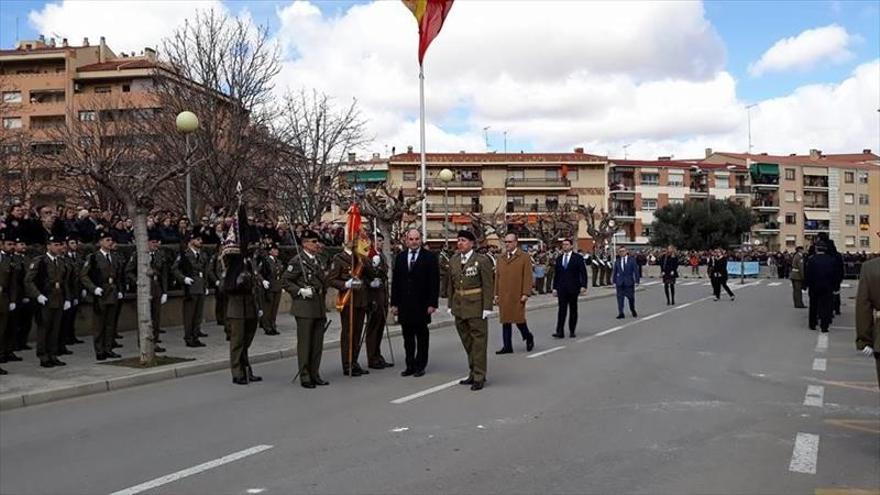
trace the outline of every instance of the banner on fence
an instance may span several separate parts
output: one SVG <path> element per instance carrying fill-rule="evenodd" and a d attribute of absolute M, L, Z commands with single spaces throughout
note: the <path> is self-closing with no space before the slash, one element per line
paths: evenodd
<path fill-rule="evenodd" d="M 732 261 L 728 261 L 727 268 L 729 276 L 739 276 L 743 275 L 743 270 L 745 276 L 758 276 L 760 268 L 758 262 L 751 261 L 747 262 Z"/>

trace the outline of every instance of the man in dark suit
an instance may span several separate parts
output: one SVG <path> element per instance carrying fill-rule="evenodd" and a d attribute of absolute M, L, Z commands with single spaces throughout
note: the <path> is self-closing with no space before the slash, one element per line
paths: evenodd
<path fill-rule="evenodd" d="M 420 231 L 411 228 L 406 235 L 407 248 L 397 255 L 393 269 L 391 293 L 391 310 L 401 325 L 404 342 L 406 367 L 400 375 L 420 377 L 424 375 L 428 359 L 429 337 L 428 325 L 439 304 L 439 289 L 440 285 L 438 257 L 433 253 L 423 248 Z"/>
<path fill-rule="evenodd" d="M 804 286 L 809 292 L 809 328 L 814 331 L 818 322 L 822 333 L 827 333 L 833 318 L 833 293 L 841 277 L 842 268 L 835 256 L 829 253 L 829 246 L 824 242 L 818 241 L 815 245 L 815 254 L 809 258 L 805 266 L 805 275 Z"/>
<path fill-rule="evenodd" d="M 617 299 L 618 311 L 617 319 L 621 319 L 625 318 L 623 309 L 624 305 L 624 299 L 628 300 L 631 313 L 633 317 L 638 317 L 635 307 L 634 297 L 635 288 L 640 282 L 637 263 L 634 257 L 629 255 L 626 248 L 622 247 L 618 249 L 618 258 L 614 261 L 612 275 L 612 282 L 615 286 Z"/>
<path fill-rule="evenodd" d="M 588 282 L 586 267 L 583 257 L 572 250 L 573 244 L 569 238 L 562 241 L 563 252 L 557 258 L 555 264 L 555 275 L 553 281 L 553 294 L 558 298 L 558 311 L 556 332 L 552 336 L 556 338 L 564 338 L 564 326 L 567 312 L 569 316 L 569 335 L 572 339 L 575 335 L 578 313 L 577 300 L 579 295 L 587 290 Z"/>
<path fill-rule="evenodd" d="M 712 256 L 707 264 L 707 269 L 713 289 L 714 299 L 716 301 L 720 300 L 721 290 L 723 287 L 733 302 L 735 299 L 735 295 L 727 285 L 728 277 L 728 272 L 727 267 L 728 263 L 728 259 L 724 252 L 720 248 L 713 251 Z"/>

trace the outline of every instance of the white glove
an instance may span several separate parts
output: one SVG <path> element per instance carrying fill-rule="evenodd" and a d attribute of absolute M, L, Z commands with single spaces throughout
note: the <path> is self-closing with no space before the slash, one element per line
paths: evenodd
<path fill-rule="evenodd" d="M 163 305 L 167 303 L 167 294 L 161 294 L 160 300 L 160 304 Z"/>
<path fill-rule="evenodd" d="M 381 282 L 380 279 L 373 279 L 370 283 L 370 287 L 373 288 L 378 288 L 381 286 Z"/>
<path fill-rule="evenodd" d="M 258 317 L 261 318 L 262 318 L 263 314 L 264 314 L 263 310 L 258 310 Z"/>
<path fill-rule="evenodd" d="M 313 297 L 313 291 L 311 288 L 308 287 L 299 289 L 298 294 L 305 299 L 309 299 Z"/>
<path fill-rule="evenodd" d="M 859 350 L 860 353 L 867 357 L 872 357 L 874 353 L 874 349 L 870 346 L 865 346 L 860 352 Z"/>
<path fill-rule="evenodd" d="M 22 300 L 23 304 L 28 304 L 30 301 L 30 299 L 28 298 L 23 298 Z"/>
<path fill-rule="evenodd" d="M 381 261 L 381 257 L 377 254 L 372 257 L 372 264 L 374 267 L 378 267 L 380 265 Z"/>
<path fill-rule="evenodd" d="M 266 280 L 263 280 L 262 283 L 263 288 L 267 290 L 268 290 L 270 286 L 270 282 Z"/>
<path fill-rule="evenodd" d="M 71 301 L 67 300 L 65 300 L 63 306 L 63 310 L 66 311 L 70 309 L 71 307 Z"/>
<path fill-rule="evenodd" d="M 94 295 L 99 297 L 103 296 L 103 289 L 99 287 L 96 287 L 94 290 Z"/>
<path fill-rule="evenodd" d="M 194 281 L 193 279 L 189 277 L 185 277 L 184 280 L 184 284 L 188 286 L 192 285 Z"/>
<path fill-rule="evenodd" d="M 354 288 L 359 288 L 362 286 L 362 282 L 358 279 L 354 278 L 348 280 L 345 284 L 345 288 L 349 289 Z"/>
<path fill-rule="evenodd" d="M 492 313 L 492 311 L 487 310 L 483 310 L 482 313 L 482 319 L 487 319 Z"/>
<path fill-rule="evenodd" d="M 122 299 L 124 298 L 124 294 L 122 292 L 118 292 L 117 297 L 118 295 L 118 299 Z"/>
<path fill-rule="evenodd" d="M 447 314 L 452 315 L 452 310 L 451 308 L 447 308 Z"/>
<path fill-rule="evenodd" d="M 9 304 L 9 311 L 14 311 L 16 307 L 16 302 L 15 304 L 14 302 Z"/>
<path fill-rule="evenodd" d="M 207 297 L 209 294 L 209 290 L 206 286 L 204 293 Z"/>
<path fill-rule="evenodd" d="M 215 287 L 220 287 L 220 281 L 218 280 L 219 281 L 215 281 Z"/>
<path fill-rule="evenodd" d="M 48 301 L 48 298 L 45 296 L 41 294 L 37 296 L 37 300 L 38 304 L 42 305 L 46 305 Z"/>
<path fill-rule="evenodd" d="M 82 289 L 81 294 L 81 298 L 85 299 L 86 295 L 87 297 L 87 293 L 86 289 Z"/>

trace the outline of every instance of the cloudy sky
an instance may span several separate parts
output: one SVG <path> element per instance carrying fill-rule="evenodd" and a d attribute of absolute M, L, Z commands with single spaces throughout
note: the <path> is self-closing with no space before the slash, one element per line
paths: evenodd
<path fill-rule="evenodd" d="M 578 145 L 593 153 L 621 157 L 651 159 L 663 154 L 683 158 L 702 156 L 704 148 L 741 152 L 747 150 L 747 108 L 750 104 L 754 152 L 805 153 L 812 147 L 828 152 L 880 151 L 880 7 L 877 0 L 843 1 L 724 2 L 647 1 L 643 2 L 458 0 L 425 59 L 429 151 L 504 151 L 506 131 L 508 151 L 567 151 Z M 218 8 L 268 26 L 282 50 L 284 61 L 277 89 L 316 88 L 345 103 L 357 97 L 375 140 L 370 151 L 384 153 L 418 145 L 417 28 L 410 12 L 398 1 L 176 1 L 35 1 L 3 0 L 0 4 L 0 45 L 10 49 L 19 40 L 42 34 L 79 40 L 104 36 L 115 51 L 137 51 L 153 45 L 198 8 Z"/>

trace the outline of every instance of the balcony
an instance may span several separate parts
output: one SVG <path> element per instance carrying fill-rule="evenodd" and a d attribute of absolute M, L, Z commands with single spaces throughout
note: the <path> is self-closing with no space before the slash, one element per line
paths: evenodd
<path fill-rule="evenodd" d="M 505 184 L 508 189 L 517 190 L 537 189 L 554 190 L 563 190 L 571 188 L 570 180 L 563 178 L 507 178 Z"/>
<path fill-rule="evenodd" d="M 829 187 L 828 176 L 805 176 L 803 186 L 804 190 L 827 190 Z"/>
<path fill-rule="evenodd" d="M 830 208 L 828 203 L 820 202 L 804 202 L 804 209 L 817 210 L 829 210 Z"/>
<path fill-rule="evenodd" d="M 460 179 L 444 182 L 438 178 L 427 178 L 426 183 L 427 189 L 442 190 L 448 187 L 451 190 L 478 190 L 483 188 L 483 181 L 480 179 L 470 179 L 464 180 Z"/>
<path fill-rule="evenodd" d="M 609 181 L 608 188 L 610 194 L 635 194 L 635 182 L 633 179 L 617 180 L 613 179 Z"/>
<path fill-rule="evenodd" d="M 510 213 L 545 213 L 554 212 L 560 209 L 560 205 L 551 203 L 550 204 L 530 203 L 507 203 L 505 212 Z"/>
<path fill-rule="evenodd" d="M 778 233 L 780 230 L 780 224 L 777 222 L 764 222 L 766 223 L 757 224 L 752 227 L 753 231 L 757 233 Z"/>
<path fill-rule="evenodd" d="M 478 204 L 455 204 L 449 203 L 449 215 L 472 213 L 481 213 L 482 209 L 482 205 Z M 426 209 L 427 213 L 440 214 L 445 214 L 445 209 L 442 202 L 426 202 Z"/>
<path fill-rule="evenodd" d="M 752 185 L 752 189 L 779 189 L 779 176 L 760 176 L 758 177 L 753 177 Z"/>
<path fill-rule="evenodd" d="M 623 208 L 612 208 L 611 213 L 615 220 L 622 222 L 633 222 L 636 218 L 636 213 L 635 209 Z"/>
<path fill-rule="evenodd" d="M 700 184 L 702 185 L 691 185 L 689 189 L 689 195 L 694 196 L 709 196 L 709 190 L 708 186 Z"/>
<path fill-rule="evenodd" d="M 752 201 L 751 206 L 754 209 L 760 211 L 779 211 L 780 207 L 775 201 L 762 201 L 756 199 Z"/>
<path fill-rule="evenodd" d="M 735 195 L 751 195 L 751 186 L 743 185 L 737 185 L 735 188 Z"/>

